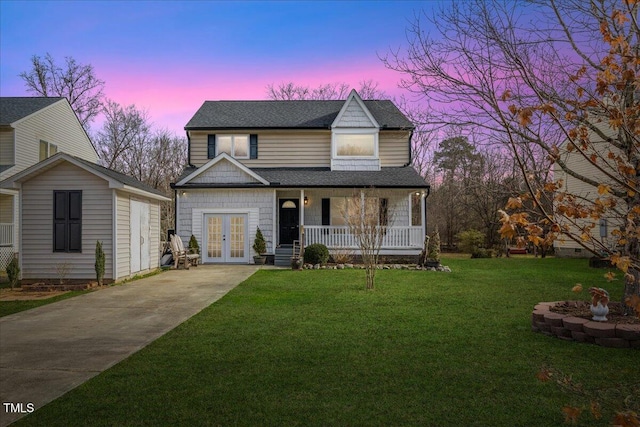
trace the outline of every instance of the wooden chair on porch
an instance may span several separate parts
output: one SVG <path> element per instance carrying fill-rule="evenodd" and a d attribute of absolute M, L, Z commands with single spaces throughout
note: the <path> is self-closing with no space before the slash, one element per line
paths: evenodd
<path fill-rule="evenodd" d="M 200 254 L 189 254 L 185 249 L 182 240 L 179 235 L 172 235 L 170 245 L 171 250 L 174 261 L 174 268 L 178 268 L 179 264 L 183 265 L 186 270 L 192 265 L 197 267 L 199 260 Z"/>

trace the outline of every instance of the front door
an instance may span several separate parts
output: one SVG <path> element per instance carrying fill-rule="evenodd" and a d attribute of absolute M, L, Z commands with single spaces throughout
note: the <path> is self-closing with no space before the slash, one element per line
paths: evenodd
<path fill-rule="evenodd" d="M 279 244 L 292 244 L 294 240 L 299 240 L 299 199 L 279 199 Z"/>
<path fill-rule="evenodd" d="M 203 254 L 203 262 L 224 263 L 245 263 L 249 261 L 248 238 L 248 214 L 206 214 L 204 217 L 204 244 L 205 250 Z"/>

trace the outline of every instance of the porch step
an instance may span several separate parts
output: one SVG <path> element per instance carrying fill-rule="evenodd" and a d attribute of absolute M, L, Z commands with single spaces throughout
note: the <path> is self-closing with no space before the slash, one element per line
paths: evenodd
<path fill-rule="evenodd" d="M 275 251 L 274 261 L 274 265 L 286 267 L 290 266 L 291 262 L 292 252 L 293 250 L 292 245 L 283 245 L 276 248 Z"/>

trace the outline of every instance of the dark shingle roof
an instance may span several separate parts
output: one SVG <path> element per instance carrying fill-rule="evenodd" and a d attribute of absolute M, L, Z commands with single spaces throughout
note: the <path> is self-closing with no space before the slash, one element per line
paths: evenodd
<path fill-rule="evenodd" d="M 95 171 L 118 181 L 125 185 L 132 187 L 151 193 L 167 197 L 166 194 L 132 177 L 102 166 L 74 156 L 74 159 L 84 164 Z"/>
<path fill-rule="evenodd" d="M 288 101 L 206 101 L 185 126 L 185 130 L 213 129 L 328 129 L 337 116 L 344 104 L 345 100 L 290 100 Z M 413 125 L 390 100 L 365 100 L 364 103 L 378 123 L 382 128 L 395 129 L 412 129 Z"/>
<path fill-rule="evenodd" d="M 40 110 L 65 98 L 57 97 L 0 97 L 0 125 L 8 125 Z"/>
<path fill-rule="evenodd" d="M 384 167 L 377 171 L 333 171 L 328 168 L 252 168 L 251 170 L 269 182 L 273 186 L 299 188 L 321 187 L 326 188 L 364 188 L 368 187 L 389 188 L 425 188 L 429 186 L 411 165 L 404 167 Z M 243 184 L 188 184 L 184 187 L 230 187 L 263 186 L 259 183 L 250 182 Z M 179 182 L 198 169 L 194 167 L 187 167 L 175 182 Z"/>

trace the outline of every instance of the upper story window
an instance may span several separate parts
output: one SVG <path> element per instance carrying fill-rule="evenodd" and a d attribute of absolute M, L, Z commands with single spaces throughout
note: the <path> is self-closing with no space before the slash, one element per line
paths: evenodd
<path fill-rule="evenodd" d="M 57 153 L 57 145 L 48 143 L 48 142 L 41 140 L 40 139 L 39 152 L 39 161 L 40 161 L 44 160 L 53 155 Z"/>
<path fill-rule="evenodd" d="M 217 149 L 216 156 L 224 152 L 235 158 L 239 158 L 241 159 L 249 157 L 249 135 L 217 135 Z"/>
<path fill-rule="evenodd" d="M 207 158 L 212 159 L 222 153 L 225 153 L 237 159 L 253 159 L 257 158 L 257 135 L 233 135 L 221 134 L 215 135 L 212 134 L 208 135 Z"/>
<path fill-rule="evenodd" d="M 378 135 L 377 131 L 355 130 L 348 131 L 340 130 L 334 130 L 333 135 L 333 158 L 377 158 L 378 154 Z"/>

